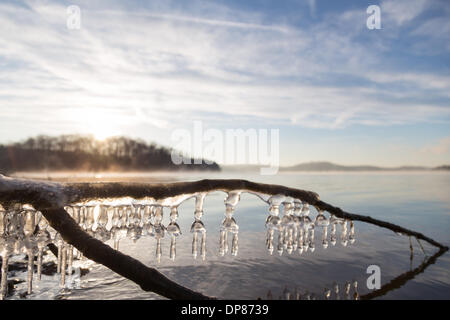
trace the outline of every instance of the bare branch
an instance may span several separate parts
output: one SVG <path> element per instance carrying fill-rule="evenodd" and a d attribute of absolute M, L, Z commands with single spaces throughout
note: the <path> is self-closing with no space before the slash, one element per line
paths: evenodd
<path fill-rule="evenodd" d="M 439 248 L 439 252 L 448 251 L 447 247 L 418 232 L 409 230 L 400 226 L 366 216 L 349 213 L 320 200 L 318 194 L 313 192 L 276 185 L 257 183 L 244 180 L 201 180 L 193 182 L 183 182 L 163 184 L 123 183 L 79 183 L 65 184 L 8 178 L 0 175 L 0 202 L 7 206 L 13 203 L 28 203 L 34 206 L 37 210 L 41 211 L 52 227 L 60 233 L 64 240 L 78 249 L 88 258 L 105 266 L 140 285 L 143 290 L 154 292 L 171 299 L 211 299 L 180 285 L 170 280 L 156 270 L 148 267 L 136 260 L 113 249 L 107 245 L 85 233 L 63 208 L 65 205 L 93 199 L 129 197 L 140 199 L 147 197 L 152 197 L 157 200 L 184 194 L 193 194 L 198 192 L 227 191 L 239 190 L 270 195 L 281 194 L 295 198 L 314 206 L 319 210 L 327 211 L 340 218 L 369 223 L 409 236 L 414 236 L 417 240 L 421 239 Z"/>

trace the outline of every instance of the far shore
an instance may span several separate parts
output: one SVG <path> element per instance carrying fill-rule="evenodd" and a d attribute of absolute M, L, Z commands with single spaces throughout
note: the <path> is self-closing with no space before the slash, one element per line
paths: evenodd
<path fill-rule="evenodd" d="M 36 171 L 30 172 L 24 171 L 11 173 L 7 175 L 12 177 L 43 180 L 52 180 L 62 182 L 70 181 L 71 182 L 110 182 L 115 181 L 120 182 L 133 180 L 138 181 L 155 182 L 184 180 L 191 176 L 208 178 L 211 177 L 221 177 L 226 178 L 230 176 L 234 178 L 238 175 L 242 175 L 242 179 L 249 175 L 260 175 L 259 168 L 247 170 L 228 170 L 225 167 L 221 172 L 197 171 L 192 170 L 186 171 L 110 171 L 106 172 L 58 171 Z M 313 171 L 285 170 L 280 170 L 276 175 L 411 175 L 430 174 L 435 175 L 450 174 L 449 170 L 397 170 L 353 171 L 331 170 Z"/>

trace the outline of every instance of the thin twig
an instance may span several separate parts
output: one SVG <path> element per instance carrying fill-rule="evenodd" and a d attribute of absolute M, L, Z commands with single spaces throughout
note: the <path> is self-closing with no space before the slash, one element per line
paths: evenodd
<path fill-rule="evenodd" d="M 420 249 L 421 247 L 423 254 L 424 252 L 425 257 L 427 255 L 421 243 L 417 237 L 416 236 L 416 240 L 420 246 Z"/>

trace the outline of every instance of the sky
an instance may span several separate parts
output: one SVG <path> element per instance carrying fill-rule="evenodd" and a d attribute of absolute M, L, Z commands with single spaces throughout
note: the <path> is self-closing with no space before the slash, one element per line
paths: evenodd
<path fill-rule="evenodd" d="M 181 128 L 192 130 L 194 121 L 201 121 L 205 129 L 248 129 L 279 130 L 279 156 L 281 166 L 312 161 L 330 161 L 345 165 L 370 164 L 386 166 L 413 165 L 435 166 L 450 163 L 450 2 L 443 0 L 324 1 L 320 0 L 250 1 L 227 0 L 217 1 L 91 1 L 1 1 L 0 5 L 0 143 L 16 142 L 39 134 L 53 135 L 78 133 L 93 134 L 99 138 L 116 135 L 124 135 L 174 147 L 173 132 Z M 369 5 L 379 5 L 381 29 L 368 29 L 366 22 L 370 15 L 366 11 Z M 74 13 L 66 8 L 75 4 L 80 10 L 79 28 L 68 28 Z"/>

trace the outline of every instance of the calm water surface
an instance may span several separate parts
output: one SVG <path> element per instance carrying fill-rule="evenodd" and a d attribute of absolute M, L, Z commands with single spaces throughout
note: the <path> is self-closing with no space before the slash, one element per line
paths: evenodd
<path fill-rule="evenodd" d="M 211 296 L 233 299 L 245 299 L 266 298 L 269 292 L 276 300 L 296 291 L 303 294 L 307 292 L 321 299 L 326 288 L 331 289 L 336 284 L 340 287 L 340 298 L 344 300 L 343 287 L 346 281 L 358 281 L 358 294 L 363 295 L 372 291 L 366 288 L 367 267 L 374 264 L 380 266 L 382 286 L 401 274 L 419 266 L 425 257 L 417 242 L 413 239 L 413 259 L 411 263 L 408 237 L 398 235 L 388 230 L 363 223 L 355 222 L 356 242 L 345 247 L 338 243 L 325 249 L 321 246 L 321 230 L 316 230 L 316 251 L 301 254 L 297 252 L 270 255 L 265 246 L 265 221 L 268 214 L 268 205 L 254 195 L 244 194 L 236 208 L 234 216 L 239 226 L 239 251 L 237 256 L 219 256 L 219 231 L 224 215 L 224 192 L 214 192 L 206 198 L 203 220 L 207 230 L 207 254 L 205 262 L 198 258 L 194 260 L 191 253 L 192 235 L 189 231 L 193 220 L 194 199 L 188 200 L 180 206 L 178 222 L 183 234 L 177 239 L 177 256 L 175 262 L 169 259 L 170 237 L 163 238 L 163 255 L 159 264 L 155 260 L 156 240 L 145 236 L 135 243 L 127 239 L 121 240 L 120 250 L 159 270 L 178 283 Z M 397 224 L 422 233 L 450 247 L 450 174 L 444 172 L 390 173 L 286 173 L 270 176 L 244 174 L 197 174 L 143 175 L 125 178 L 131 181 L 186 181 L 207 178 L 240 178 L 258 182 L 278 184 L 317 192 L 323 200 L 350 212 L 367 215 Z M 35 286 L 41 292 L 33 294 L 31 298 L 96 299 L 161 299 L 155 294 L 143 292 L 136 284 L 119 276 L 100 265 L 91 264 L 90 273 L 80 278 L 76 289 L 59 291 L 52 286 L 52 278 Z M 383 295 L 378 299 L 450 299 L 450 254 L 445 252 L 436 262 L 402 286 Z M 430 256 L 436 252 L 435 248 L 423 243 L 426 254 Z M 164 223 L 168 224 L 168 212 L 165 211 Z M 310 215 L 315 216 L 315 209 Z"/>

